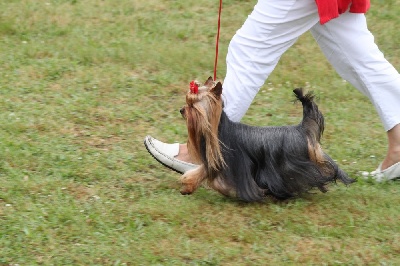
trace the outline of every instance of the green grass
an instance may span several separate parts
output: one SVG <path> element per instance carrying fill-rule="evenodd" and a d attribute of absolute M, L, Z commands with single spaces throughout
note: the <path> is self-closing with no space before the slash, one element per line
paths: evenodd
<path fill-rule="evenodd" d="M 218 3 L 214 1 L 104 0 L 52 0 L 46 1 L 10 0 L 0 2 L 0 265 L 326 265 L 400 265 L 400 227 L 399 182 L 379 184 L 361 179 L 349 187 L 333 184 L 327 194 L 316 193 L 282 203 L 270 201 L 260 204 L 245 204 L 203 188 L 191 196 L 181 196 L 179 192 L 178 175 L 155 162 L 141 144 L 147 133 L 167 142 L 186 140 L 186 127 L 178 111 L 184 103 L 184 94 L 191 79 L 206 79 L 213 71 L 216 26 Z M 358 171 L 373 171 L 385 155 L 386 149 L 385 133 L 373 108 L 366 98 L 338 77 L 320 52 L 311 35 L 307 33 L 286 53 L 245 116 L 244 122 L 255 125 L 272 125 L 295 124 L 301 119 L 300 106 L 291 104 L 293 87 L 301 86 L 314 90 L 318 97 L 318 103 L 326 118 L 326 129 L 323 139 L 323 148 L 353 177 L 359 177 Z M 399 0 L 373 1 L 368 17 L 370 28 L 387 59 L 399 70 L 400 64 Z M 223 10 L 218 77 L 223 79 L 225 68 L 224 59 L 229 41 L 253 7 L 254 1 L 225 0 Z"/>

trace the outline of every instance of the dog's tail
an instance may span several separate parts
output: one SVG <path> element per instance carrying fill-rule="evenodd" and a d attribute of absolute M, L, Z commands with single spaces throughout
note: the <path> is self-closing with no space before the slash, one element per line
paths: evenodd
<path fill-rule="evenodd" d="M 344 183 L 349 184 L 355 181 L 347 176 L 347 174 L 339 168 L 337 164 L 326 154 L 323 151 L 320 144 L 320 140 L 322 135 L 324 131 L 324 118 L 322 114 L 319 110 L 317 105 L 314 101 L 314 96 L 311 92 L 304 95 L 303 89 L 298 88 L 293 91 L 296 96 L 297 100 L 301 102 L 303 106 L 303 117 L 302 121 L 300 125 L 306 136 L 307 137 L 308 151 L 310 159 L 316 163 L 324 176 L 333 176 L 335 180 L 338 179 Z"/>
<path fill-rule="evenodd" d="M 303 88 L 297 88 L 293 91 L 297 99 L 301 102 L 303 106 L 303 119 L 301 123 L 306 132 L 307 137 L 314 142 L 320 143 L 319 142 L 324 131 L 324 118 L 314 101 L 314 93 L 310 92 L 304 95 Z M 312 143 L 315 144 L 317 143 Z"/>

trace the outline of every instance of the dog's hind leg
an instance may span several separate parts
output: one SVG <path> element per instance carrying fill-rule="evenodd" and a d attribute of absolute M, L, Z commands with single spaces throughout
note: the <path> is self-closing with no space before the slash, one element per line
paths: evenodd
<path fill-rule="evenodd" d="M 205 169 L 204 165 L 200 165 L 200 166 L 194 169 L 188 171 L 183 174 L 180 179 L 182 186 L 180 192 L 182 195 L 186 195 L 191 194 L 200 186 L 207 176 L 207 173 Z"/>
<path fill-rule="evenodd" d="M 319 143 L 316 143 L 315 147 L 313 146 L 311 141 L 308 138 L 308 148 L 310 160 L 314 162 L 318 167 L 319 170 L 324 177 L 332 180 L 329 181 L 336 181 L 337 178 L 346 185 L 355 182 L 355 180 L 351 178 L 343 171 L 339 167 L 334 161 L 333 159 L 329 157 L 326 153 L 324 153 Z"/>
<path fill-rule="evenodd" d="M 334 170 L 334 176 L 336 177 L 334 178 L 339 180 L 346 185 L 356 182 L 356 179 L 351 178 L 342 170 L 339 167 L 334 161 L 331 157 L 326 154 L 325 153 L 326 160 L 327 158 L 327 163 L 329 163 Z"/>

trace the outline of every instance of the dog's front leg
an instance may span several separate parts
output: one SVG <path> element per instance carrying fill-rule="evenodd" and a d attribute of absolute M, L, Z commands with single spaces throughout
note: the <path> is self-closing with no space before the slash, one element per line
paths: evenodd
<path fill-rule="evenodd" d="M 199 187 L 206 177 L 207 175 L 204 165 L 200 165 L 200 166 L 192 170 L 190 170 L 183 174 L 180 179 L 182 186 L 181 191 L 180 189 L 181 194 L 186 195 L 191 194 Z"/>
<path fill-rule="evenodd" d="M 213 189 L 226 196 L 228 196 L 235 197 L 236 195 L 234 188 L 230 186 L 225 182 L 223 177 L 219 176 L 208 182 L 209 186 Z"/>

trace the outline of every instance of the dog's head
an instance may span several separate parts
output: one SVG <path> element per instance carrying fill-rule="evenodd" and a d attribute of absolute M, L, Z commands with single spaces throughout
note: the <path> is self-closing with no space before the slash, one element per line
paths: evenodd
<path fill-rule="evenodd" d="M 195 80 L 190 83 L 190 88 L 186 95 L 186 105 L 181 108 L 180 112 L 186 120 L 189 112 L 195 110 L 200 113 L 206 114 L 213 113 L 214 106 L 222 105 L 222 101 L 221 97 L 222 91 L 222 86 L 221 82 L 215 82 L 210 76 L 202 86 L 199 81 Z"/>
<path fill-rule="evenodd" d="M 207 159 L 210 163 L 212 168 L 219 168 L 223 163 L 222 155 L 221 155 L 218 138 L 218 127 L 223 107 L 221 93 L 222 95 L 222 86 L 221 82 L 215 82 L 210 76 L 203 85 L 197 81 L 192 81 L 190 84 L 190 88 L 186 95 L 186 105 L 181 108 L 180 112 L 185 119 L 187 124 L 188 134 L 188 148 L 192 156 L 197 162 L 201 160 L 200 156 L 201 152 L 200 149 L 201 141 L 205 141 Z"/>

